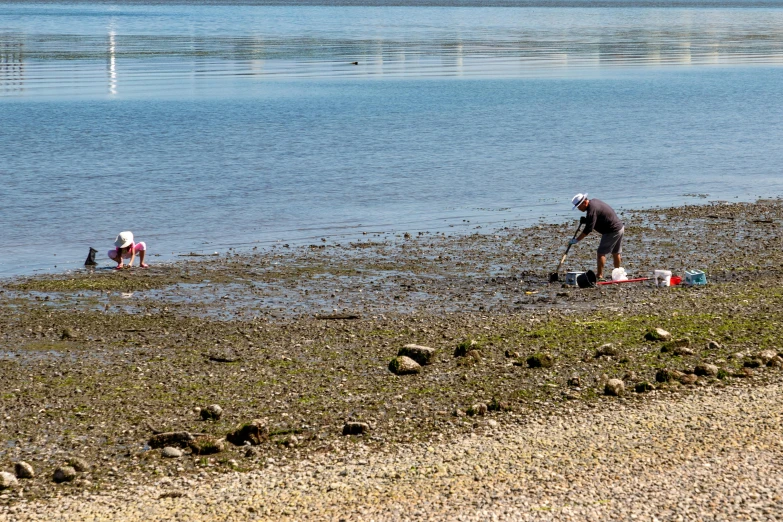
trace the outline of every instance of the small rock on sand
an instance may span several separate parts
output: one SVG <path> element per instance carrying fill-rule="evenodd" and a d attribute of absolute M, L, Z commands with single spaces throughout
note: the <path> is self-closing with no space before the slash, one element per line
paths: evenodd
<path fill-rule="evenodd" d="M 619 352 L 613 343 L 608 343 L 601 346 L 597 349 L 595 354 L 595 358 L 599 358 L 603 356 L 616 356 Z"/>
<path fill-rule="evenodd" d="M 167 446 L 162 449 L 161 453 L 162 457 L 167 458 L 180 458 L 183 454 L 182 450 L 173 447 Z"/>
<path fill-rule="evenodd" d="M 488 408 L 486 404 L 482 403 L 479 403 L 472 406 L 467 410 L 467 414 L 471 416 L 478 415 L 482 416 L 487 414 Z"/>
<path fill-rule="evenodd" d="M 71 466 L 75 471 L 80 472 L 86 472 L 90 471 L 91 467 L 88 461 L 80 457 L 71 457 L 67 460 L 67 464 Z"/>
<path fill-rule="evenodd" d="M 681 346 L 677 346 L 673 348 L 672 352 L 674 355 L 681 356 L 687 356 L 694 355 L 694 351 L 691 349 L 687 347 Z"/>
<path fill-rule="evenodd" d="M 405 356 L 397 356 L 389 364 L 389 370 L 396 375 L 418 374 L 421 370 L 421 365 L 409 357 Z"/>
<path fill-rule="evenodd" d="M 611 379 L 606 382 L 604 389 L 604 394 L 611 396 L 620 396 L 624 394 L 625 389 L 623 381 L 619 379 Z"/>
<path fill-rule="evenodd" d="M 219 420 L 221 417 L 223 412 L 222 407 L 217 404 L 213 404 L 208 406 L 200 411 L 200 415 L 203 420 Z"/>
<path fill-rule="evenodd" d="M 269 428 L 263 420 L 257 419 L 250 423 L 238 426 L 235 431 L 228 434 L 226 439 L 234 445 L 241 446 L 248 444 L 255 446 L 259 445 L 269 437 Z"/>
<path fill-rule="evenodd" d="M 182 447 L 187 445 L 191 441 L 193 440 L 193 436 L 188 432 L 167 432 L 154 435 L 149 439 L 148 444 L 151 448 L 161 448 L 167 446 L 173 445 Z"/>
<path fill-rule="evenodd" d="M 342 434 L 345 435 L 356 435 L 365 434 L 369 432 L 370 428 L 369 424 L 362 422 L 346 422 L 343 427 Z"/>
<path fill-rule="evenodd" d="M 530 356 L 526 360 L 528 367 L 533 368 L 548 368 L 553 365 L 554 359 L 551 355 L 544 353 L 538 353 Z"/>
<path fill-rule="evenodd" d="M 62 466 L 57 468 L 54 472 L 53 477 L 53 481 L 57 483 L 69 482 L 74 480 L 76 476 L 76 471 L 73 467 L 69 466 Z"/>
<path fill-rule="evenodd" d="M 661 328 L 655 328 L 648 331 L 645 335 L 645 339 L 649 341 L 668 341 L 672 339 L 672 334 L 665 330 Z"/>
<path fill-rule="evenodd" d="M 421 365 L 426 365 L 430 364 L 434 361 L 435 353 L 435 349 L 429 347 L 413 344 L 407 344 L 398 350 L 398 356 L 406 356 L 412 359 Z"/>
<path fill-rule="evenodd" d="M 696 383 L 698 379 L 698 377 L 694 374 L 684 374 L 679 379 L 682 384 L 687 385 L 691 385 Z"/>
<path fill-rule="evenodd" d="M 661 383 L 665 382 L 669 382 L 674 380 L 678 380 L 682 375 L 682 373 L 676 370 L 666 369 L 668 368 L 662 368 L 657 371 L 655 377 L 656 381 Z"/>
<path fill-rule="evenodd" d="M 30 479 L 35 477 L 35 473 L 33 468 L 28 462 L 20 461 L 15 464 L 15 473 L 17 478 L 24 479 Z"/>
<path fill-rule="evenodd" d="M 694 374 L 698 376 L 717 376 L 719 370 L 717 366 L 710 364 L 700 364 L 695 366 L 694 370 Z"/>
<path fill-rule="evenodd" d="M 17 478 L 13 474 L 6 472 L 0 472 L 0 490 L 8 489 L 14 487 L 18 484 Z"/>

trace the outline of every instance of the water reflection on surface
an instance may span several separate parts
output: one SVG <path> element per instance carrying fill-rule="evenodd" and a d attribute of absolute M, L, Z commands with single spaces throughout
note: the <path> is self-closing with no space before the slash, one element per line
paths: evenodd
<path fill-rule="evenodd" d="M 387 8 L 387 14 L 371 8 L 195 7 L 187 11 L 171 6 L 133 6 L 119 12 L 113 6 L 94 6 L 78 9 L 47 10 L 23 5 L 16 16 L 0 15 L 0 87 L 2 96 L 96 94 L 107 93 L 170 94 L 180 88 L 210 89 L 249 79 L 296 78 L 514 77 L 580 75 L 591 69 L 626 67 L 783 64 L 783 9 L 588 9 L 479 9 Z"/>

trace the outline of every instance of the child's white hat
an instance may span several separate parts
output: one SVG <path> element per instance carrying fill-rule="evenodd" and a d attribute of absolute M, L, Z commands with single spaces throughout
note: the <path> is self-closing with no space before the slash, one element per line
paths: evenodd
<path fill-rule="evenodd" d="M 133 235 L 131 231 L 124 231 L 119 234 L 115 240 L 114 245 L 119 248 L 124 248 L 130 246 L 134 240 Z"/>

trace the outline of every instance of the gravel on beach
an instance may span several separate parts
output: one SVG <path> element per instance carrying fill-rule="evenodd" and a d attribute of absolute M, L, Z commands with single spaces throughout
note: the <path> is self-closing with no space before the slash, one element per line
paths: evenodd
<path fill-rule="evenodd" d="M 642 407 L 611 401 L 598 407 L 560 408 L 558 412 L 507 416 L 500 422 L 479 422 L 473 434 L 454 440 L 398 446 L 379 451 L 370 449 L 362 443 L 342 444 L 331 453 L 295 462 L 268 462 L 263 469 L 247 473 L 207 474 L 186 478 L 166 478 L 148 486 L 16 505 L 0 514 L 0 521 L 33 520 L 213 521 L 218 520 L 598 520 L 781 520 L 783 512 L 783 382 L 764 385 L 713 389 L 704 387 L 686 395 L 655 398 Z"/>

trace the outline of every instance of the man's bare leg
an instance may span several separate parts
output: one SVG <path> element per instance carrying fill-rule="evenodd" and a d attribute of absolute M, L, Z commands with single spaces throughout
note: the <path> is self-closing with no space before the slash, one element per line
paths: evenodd
<path fill-rule="evenodd" d="M 599 281 L 603 276 L 603 272 L 606 260 L 606 256 L 598 254 L 597 257 L 597 269 L 596 276 Z"/>
<path fill-rule="evenodd" d="M 617 253 L 613 254 L 613 258 L 614 268 L 620 268 L 621 266 L 621 254 Z"/>

